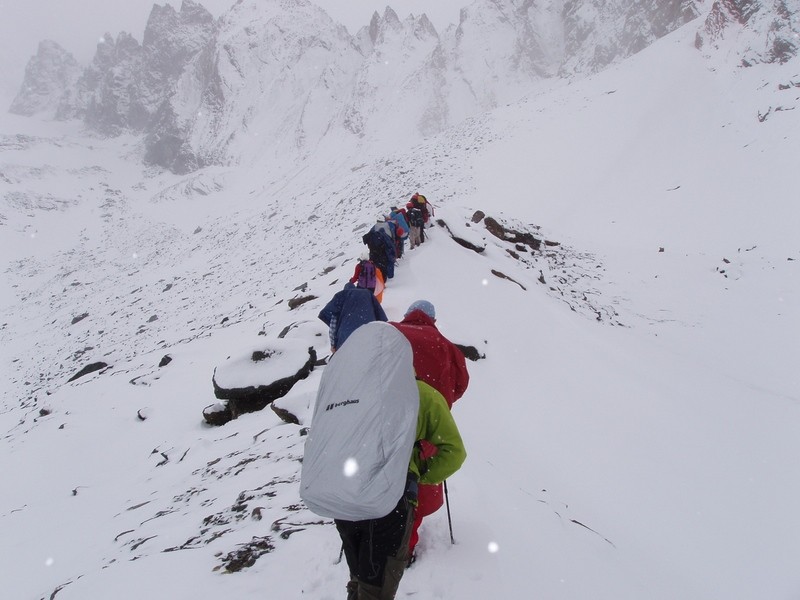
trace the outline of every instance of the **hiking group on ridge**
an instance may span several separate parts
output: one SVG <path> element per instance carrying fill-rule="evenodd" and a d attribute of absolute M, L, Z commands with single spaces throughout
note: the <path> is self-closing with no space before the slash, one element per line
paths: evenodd
<path fill-rule="evenodd" d="M 405 210 L 392 209 L 389 217 L 372 228 L 362 239 L 370 249 L 369 258 L 360 260 L 351 279 L 320 312 L 319 318 L 329 326 L 332 355 L 322 375 L 304 455 L 300 495 L 308 507 L 317 514 L 334 519 L 348 567 L 347 600 L 393 600 L 404 572 L 415 560 L 421 522 L 444 504 L 442 483 L 460 468 L 467 455 L 451 410 L 453 403 L 463 396 L 470 381 L 463 353 L 437 329 L 435 305 L 424 299 L 411 303 L 400 321 L 390 323 L 378 300 L 383 291 L 383 276 L 391 280 L 395 258 L 402 255 L 405 232 L 412 240 L 412 249 L 423 242 L 424 216 L 419 226 L 416 217 L 420 202 L 429 205 L 423 196 L 415 193 Z M 373 239 L 386 236 L 378 245 Z"/>

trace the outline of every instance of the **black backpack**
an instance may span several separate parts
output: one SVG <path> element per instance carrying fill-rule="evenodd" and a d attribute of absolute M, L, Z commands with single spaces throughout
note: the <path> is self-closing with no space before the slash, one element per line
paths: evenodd
<path fill-rule="evenodd" d="M 410 226 L 418 227 L 422 227 L 424 223 L 424 218 L 423 213 L 421 209 L 417 207 L 413 207 L 407 210 L 407 219 Z"/>

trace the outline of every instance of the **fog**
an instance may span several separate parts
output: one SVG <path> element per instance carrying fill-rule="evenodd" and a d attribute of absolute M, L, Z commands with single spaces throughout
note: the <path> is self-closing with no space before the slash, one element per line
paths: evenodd
<path fill-rule="evenodd" d="M 19 89 L 27 62 L 36 53 L 39 41 L 50 38 L 60 44 L 84 66 L 91 60 L 98 40 L 107 32 L 115 36 L 121 31 L 127 31 L 140 40 L 154 1 L 148 0 L 0 0 L 0 105 L 5 111 Z M 409 14 L 427 14 L 440 32 L 450 23 L 457 22 L 459 8 L 469 0 L 438 0 L 434 2 L 422 0 L 316 0 L 333 18 L 343 24 L 353 33 L 368 23 L 373 11 L 381 12 L 389 3 L 402 19 Z M 204 7 L 217 17 L 234 4 L 236 0 L 199 0 Z M 182 0 L 163 0 L 154 4 L 171 4 L 178 10 Z"/>

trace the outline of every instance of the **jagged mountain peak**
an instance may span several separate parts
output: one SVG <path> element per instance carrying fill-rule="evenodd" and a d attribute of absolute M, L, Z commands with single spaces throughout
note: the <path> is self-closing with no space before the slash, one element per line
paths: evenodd
<path fill-rule="evenodd" d="M 42 40 L 38 46 L 37 53 L 29 62 L 26 68 L 25 78 L 22 88 L 13 101 L 9 110 L 13 113 L 27 116 L 31 116 L 39 113 L 55 114 L 62 97 L 68 89 L 74 86 L 80 76 L 80 67 L 74 57 L 55 41 L 49 40 Z"/>
<path fill-rule="evenodd" d="M 387 6 L 354 36 L 310 0 L 240 0 L 217 20 L 198 2 L 185 0 L 178 11 L 169 5 L 153 6 L 140 47 L 131 36 L 106 37 L 80 80 L 63 95 L 57 118 L 81 118 L 93 130 L 112 136 L 126 130 L 145 134 L 145 160 L 181 172 L 212 164 L 225 164 L 266 151 L 262 160 L 307 153 L 326 136 L 335 144 L 359 145 L 368 140 L 399 143 L 434 134 L 470 116 L 519 99 L 544 78 L 592 73 L 628 56 L 697 15 L 695 0 L 621 0 L 613 4 L 600 0 L 475 0 L 461 11 L 460 22 L 440 35 L 425 14 L 400 19 L 392 6 Z M 252 147 L 243 141 L 257 134 L 259 143 Z"/>
<path fill-rule="evenodd" d="M 165 37 L 174 37 L 179 34 L 200 27 L 210 28 L 214 21 L 213 15 L 200 4 L 190 0 L 184 0 L 178 12 L 170 4 L 160 5 L 154 4 L 151 10 L 143 36 L 142 45 L 146 47 L 157 44 Z M 187 40 L 190 44 L 192 39 Z"/>
<path fill-rule="evenodd" d="M 243 17 L 251 19 L 255 22 L 270 21 L 289 23 L 293 22 L 297 25 L 305 23 L 309 19 L 320 20 L 328 24 L 334 23 L 330 15 L 319 6 L 307 0 L 238 0 L 226 13 L 221 16 L 221 20 L 225 21 L 229 25 Z M 314 31 L 309 29 L 309 33 Z"/>
<path fill-rule="evenodd" d="M 426 14 L 423 13 L 415 19 L 414 26 L 415 34 L 419 37 L 438 37 L 438 33 L 435 27 Z"/>

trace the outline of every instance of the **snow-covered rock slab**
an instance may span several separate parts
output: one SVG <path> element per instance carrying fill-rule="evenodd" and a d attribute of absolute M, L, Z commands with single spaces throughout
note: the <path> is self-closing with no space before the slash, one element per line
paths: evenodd
<path fill-rule="evenodd" d="M 276 399 L 286 395 L 298 381 L 306 378 L 313 369 L 316 361 L 316 351 L 305 343 L 295 340 L 278 339 L 270 341 L 252 350 L 243 356 L 230 360 L 216 368 L 212 378 L 215 396 L 221 400 L 227 400 L 224 409 L 209 407 L 203 412 L 208 423 L 221 424 L 243 413 L 259 411 Z"/>

